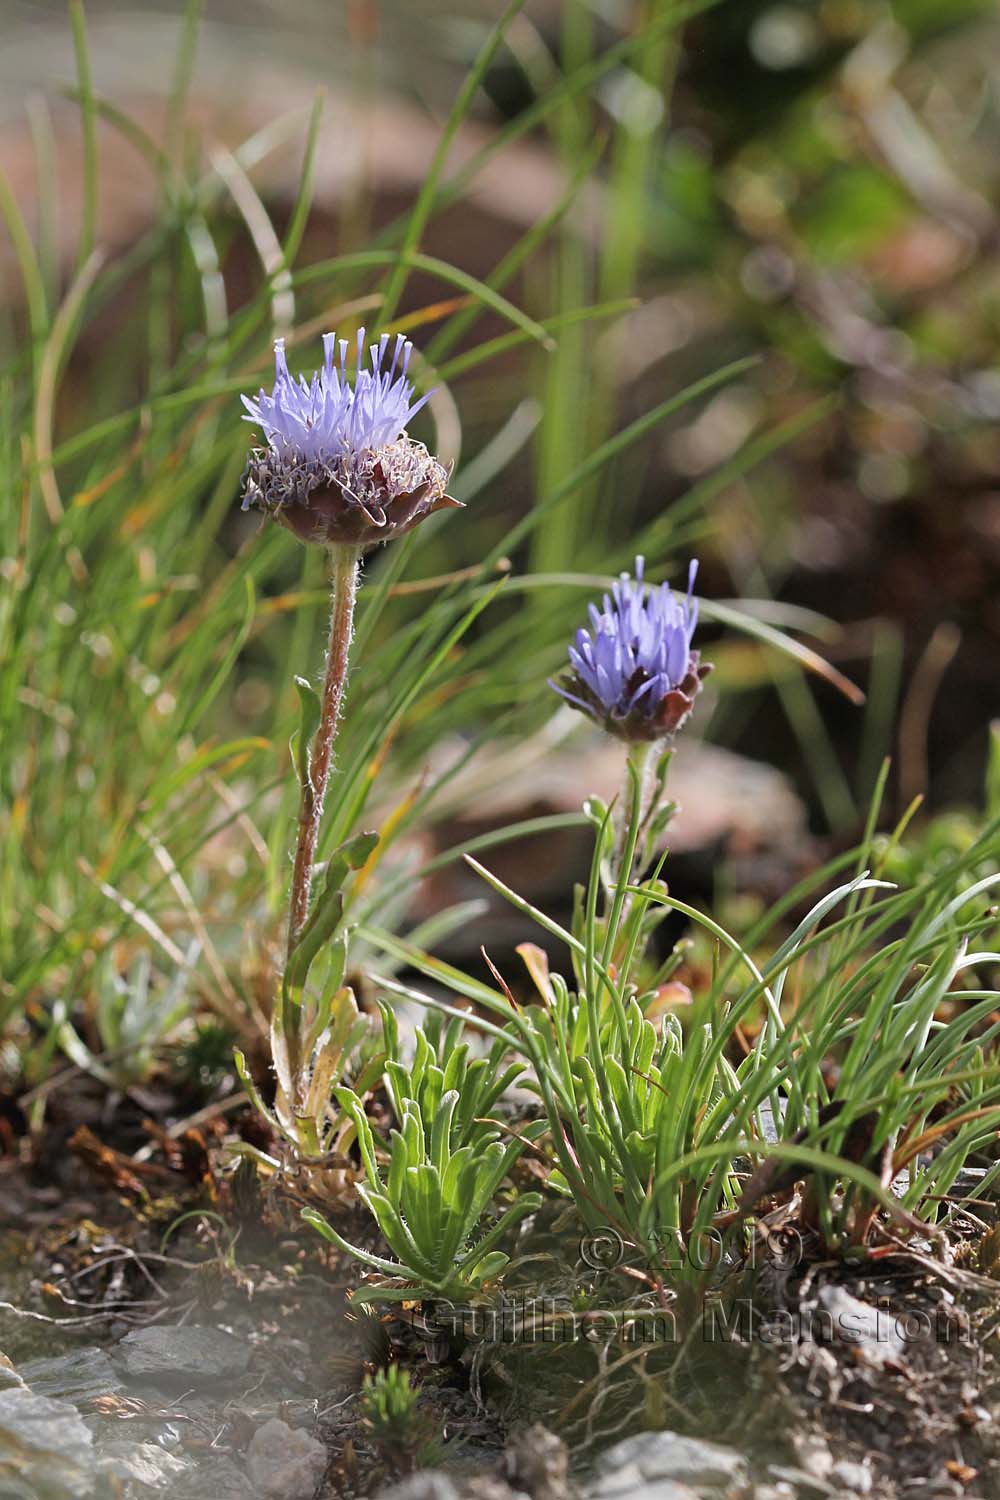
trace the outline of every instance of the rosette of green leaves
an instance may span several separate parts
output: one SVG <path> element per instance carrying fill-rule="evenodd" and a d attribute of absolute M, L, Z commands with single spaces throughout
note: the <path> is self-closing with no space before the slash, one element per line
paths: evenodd
<path fill-rule="evenodd" d="M 303 1209 L 303 1218 L 331 1243 L 392 1280 L 390 1284 L 364 1287 L 353 1296 L 364 1303 L 434 1295 L 449 1297 L 466 1296 L 503 1271 L 510 1257 L 497 1247 L 518 1221 L 541 1206 L 541 1196 L 535 1193 L 521 1194 L 482 1234 L 479 1230 L 507 1175 L 538 1125 L 503 1146 L 494 1127 L 474 1132 L 472 1141 L 455 1147 L 458 1090 L 445 1090 L 433 1113 L 425 1117 L 419 1101 L 406 1097 L 399 1099 L 400 1127 L 391 1132 L 387 1170 L 380 1164 L 375 1137 L 359 1096 L 349 1088 L 335 1090 L 338 1101 L 353 1123 L 366 1176 L 357 1191 L 375 1219 L 395 1262 L 350 1244 L 316 1210 Z"/>
<path fill-rule="evenodd" d="M 402 1058 L 397 1017 L 390 1005 L 380 1004 L 383 1023 L 383 1041 L 386 1055 L 385 1082 L 397 1121 L 403 1121 L 407 1102 L 416 1103 L 424 1120 L 435 1119 L 446 1094 L 458 1094 L 449 1129 L 451 1149 L 496 1137 L 490 1117 L 500 1097 L 524 1074 L 525 1066 L 521 1061 L 504 1062 L 510 1055 L 511 1041 L 497 1036 L 486 1056 L 472 1057 L 469 1041 L 464 1040 L 465 1022 L 455 1016 L 445 1024 L 441 1014 L 429 1014 L 424 1025 L 416 1029 L 413 1059 L 408 1063 Z"/>

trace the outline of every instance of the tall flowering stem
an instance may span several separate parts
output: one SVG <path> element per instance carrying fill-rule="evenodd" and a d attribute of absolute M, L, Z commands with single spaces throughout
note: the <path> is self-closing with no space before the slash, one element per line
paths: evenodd
<path fill-rule="evenodd" d="M 400 334 L 393 340 L 386 333 L 366 348 L 365 329 L 358 330 L 352 361 L 349 342 L 331 332 L 323 336 L 323 365 L 308 377 L 289 372 L 283 339 L 276 340 L 274 386 L 242 398 L 246 420 L 261 428 L 266 444 L 252 450 L 243 479 L 243 509 L 259 508 L 303 541 L 326 546 L 332 559 L 332 613 L 320 720 L 306 761 L 291 889 L 287 955 L 291 958 L 308 918 L 313 865 L 347 675 L 360 556 L 365 549 L 403 535 L 439 509 L 460 506 L 445 492 L 449 471 L 406 431 L 406 424 L 426 403 L 430 395 L 417 397 L 408 374 L 413 345 Z"/>
<path fill-rule="evenodd" d="M 375 832 L 356 832 L 329 854 L 321 893 L 311 902 L 317 847 L 348 676 L 360 560 L 367 550 L 404 534 L 437 511 L 460 504 L 445 493 L 449 471 L 405 429 L 430 397 L 417 395 L 408 374 L 413 348 L 401 334 L 367 344 L 363 328 L 354 343 L 324 334 L 322 365 L 307 376 L 289 371 L 283 339 L 274 344 L 274 385 L 242 398 L 246 419 L 260 429 L 263 441 L 251 451 L 243 478 L 243 509 L 258 509 L 305 543 L 324 547 L 330 556 L 332 596 L 329 637 L 321 696 L 303 678 L 296 678 L 301 704 L 293 758 L 301 793 L 291 885 L 286 957 L 272 1009 L 269 1036 L 274 1083 L 273 1105 L 263 1100 L 244 1058 L 237 1052 L 236 1065 L 249 1098 L 305 1174 L 310 1191 L 334 1198 L 344 1189 L 345 1154 L 356 1126 L 334 1102 L 335 1091 L 369 1027 L 347 982 L 348 932 L 344 924 L 344 883 L 365 866 L 379 840 Z M 363 1098 L 381 1075 L 384 1058 L 376 1054 L 352 1073 L 356 1097 Z M 310 968 L 324 954 L 325 982 L 309 987 Z M 270 1171 L 276 1162 L 246 1147 Z"/>
<path fill-rule="evenodd" d="M 313 866 L 338 725 L 347 678 L 359 568 L 359 550 L 353 546 L 343 544 L 330 547 L 332 566 L 331 588 L 332 592 L 331 620 L 320 719 L 309 757 L 309 773 L 303 780 L 291 890 L 288 932 L 288 956 L 294 949 L 308 915 Z"/>

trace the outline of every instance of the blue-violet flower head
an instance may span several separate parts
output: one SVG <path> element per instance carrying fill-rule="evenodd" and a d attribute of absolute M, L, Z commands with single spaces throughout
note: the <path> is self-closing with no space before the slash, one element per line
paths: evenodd
<path fill-rule="evenodd" d="M 704 678 L 711 669 L 691 646 L 699 612 L 693 592 L 698 562 L 690 563 L 687 597 L 677 597 L 666 583 L 647 586 L 643 578 L 643 557 L 636 558 L 634 579 L 624 572 L 603 601 L 603 607 L 589 606 L 590 628 L 580 628 L 569 651 L 570 668 L 551 684 L 564 699 L 617 737 L 630 741 L 655 741 L 671 737 L 686 722 Z"/>
<path fill-rule="evenodd" d="M 259 506 L 306 541 L 364 546 L 401 535 L 439 508 L 459 504 L 445 494 L 449 472 L 421 444 L 409 438 L 405 427 L 429 396 L 416 397 L 408 372 L 413 345 L 400 334 L 392 342 L 387 334 L 368 349 L 370 369 L 365 366 L 365 330 L 357 334 L 355 379 L 347 377 L 349 343 L 330 333 L 323 336 L 324 362 L 309 378 L 289 374 L 283 339 L 275 341 L 275 380 L 271 392 L 261 389 L 256 398 L 242 396 L 247 420 L 261 427 L 268 447 L 254 449 L 244 476 L 243 509 Z"/>

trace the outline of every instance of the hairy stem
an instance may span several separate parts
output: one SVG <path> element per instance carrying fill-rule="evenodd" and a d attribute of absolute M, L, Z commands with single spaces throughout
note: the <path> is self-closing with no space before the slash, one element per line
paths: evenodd
<path fill-rule="evenodd" d="M 320 721 L 312 745 L 309 760 L 309 774 L 302 789 L 291 889 L 288 934 L 288 955 L 292 953 L 308 916 L 310 893 L 315 853 L 348 669 L 358 571 L 358 549 L 341 544 L 331 547 L 332 574 L 331 581 L 332 600 L 330 630 Z"/>
<path fill-rule="evenodd" d="M 621 878 L 630 834 L 633 801 L 631 767 L 639 778 L 639 798 L 636 849 L 631 868 L 624 874 L 628 883 L 633 878 L 635 859 L 641 855 L 642 836 L 654 808 L 652 804 L 655 786 L 655 769 L 663 749 L 662 742 L 643 743 L 629 746 L 616 820 L 614 863 L 613 875 L 616 883 Z"/>

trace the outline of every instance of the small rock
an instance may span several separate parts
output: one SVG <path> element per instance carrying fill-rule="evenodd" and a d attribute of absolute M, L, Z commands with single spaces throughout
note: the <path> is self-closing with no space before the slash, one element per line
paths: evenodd
<path fill-rule="evenodd" d="M 809 1474 L 824 1480 L 829 1478 L 834 1464 L 833 1456 L 826 1440 L 817 1434 L 797 1433 L 792 1432 L 791 1439 L 799 1466 Z"/>
<path fill-rule="evenodd" d="M 584 1490 L 586 1500 L 701 1500 L 702 1492 L 684 1483 L 667 1478 L 645 1479 L 635 1465 L 630 1465 L 615 1476 L 607 1478 Z"/>
<path fill-rule="evenodd" d="M 125 1375 L 134 1379 L 174 1385 L 194 1385 L 231 1379 L 245 1373 L 252 1351 L 244 1342 L 218 1329 L 195 1326 L 153 1326 L 132 1331 L 117 1345 L 115 1356 Z"/>
<path fill-rule="evenodd" d="M 950 1198 L 974 1196 L 980 1192 L 983 1178 L 987 1175 L 987 1168 L 967 1167 L 959 1169 L 947 1192 Z"/>
<path fill-rule="evenodd" d="M 106 1352 L 99 1347 L 85 1347 L 61 1356 L 30 1361 L 22 1366 L 21 1372 L 24 1382 L 38 1394 L 77 1402 L 120 1391 L 123 1385 Z"/>
<path fill-rule="evenodd" d="M 90 1495 L 95 1471 L 92 1435 L 75 1409 L 67 1403 L 55 1401 L 24 1388 L 15 1388 L 0 1392 L 0 1493 L 7 1493 L 6 1486 L 16 1495 L 23 1493 L 40 1500 L 67 1500 Z"/>
<path fill-rule="evenodd" d="M 170 1500 L 250 1500 L 246 1474 L 231 1460 L 222 1456 L 200 1459 L 170 1491 Z"/>
<path fill-rule="evenodd" d="M 806 1496 L 834 1496 L 839 1492 L 833 1485 L 817 1475 L 806 1470 L 788 1466 L 772 1465 L 768 1467 L 768 1477 L 777 1483 L 787 1485 L 796 1493 Z"/>
<path fill-rule="evenodd" d="M 683 1494 L 668 1486 L 696 1489 L 700 1487 L 745 1487 L 749 1481 L 748 1463 L 738 1452 L 722 1445 L 687 1437 L 668 1431 L 640 1433 L 619 1443 L 600 1456 L 595 1467 L 596 1482 L 588 1487 L 588 1495 L 594 1500 L 611 1500 L 619 1495 L 630 1500 L 683 1500 Z"/>
<path fill-rule="evenodd" d="M 503 1479 L 494 1474 L 487 1473 L 464 1476 L 461 1492 L 461 1500 L 532 1500 L 525 1491 L 513 1488 Z"/>
<path fill-rule="evenodd" d="M 172 1489 L 175 1480 L 187 1471 L 188 1465 L 155 1444 L 116 1441 L 103 1444 L 98 1451 L 103 1469 L 111 1478 L 128 1483 L 130 1496 L 136 1496 Z"/>
<path fill-rule="evenodd" d="M 311 1500 L 326 1470 L 328 1459 L 326 1447 L 303 1429 L 294 1429 L 275 1417 L 255 1431 L 247 1453 L 247 1473 L 260 1495 L 268 1500 Z"/>
<path fill-rule="evenodd" d="M 780 1141 L 781 1135 L 774 1117 L 774 1109 L 770 1100 L 763 1100 L 758 1108 L 758 1116 L 765 1141 L 770 1144 L 775 1144 Z M 779 1120 L 783 1121 L 787 1108 L 787 1101 L 778 1096 Z"/>
<path fill-rule="evenodd" d="M 829 1476 L 832 1483 L 838 1488 L 860 1496 L 869 1494 L 873 1486 L 873 1477 L 870 1469 L 865 1463 L 842 1460 L 835 1463 Z"/>
<path fill-rule="evenodd" d="M 428 1469 L 417 1472 L 378 1492 L 377 1500 L 460 1500 L 458 1489 L 450 1477 L 441 1471 Z"/>
<path fill-rule="evenodd" d="M 829 1285 L 819 1288 L 818 1297 L 834 1337 L 854 1347 L 867 1362 L 874 1365 L 899 1365 L 905 1360 L 906 1344 L 897 1327 L 898 1315 L 890 1310 L 877 1308 L 853 1296 L 840 1286 Z M 827 1321 L 821 1318 L 820 1326 Z"/>
<path fill-rule="evenodd" d="M 8 1357 L 0 1352 L 0 1391 L 15 1388 L 21 1388 L 25 1383 Z"/>
<path fill-rule="evenodd" d="M 506 1476 L 512 1487 L 525 1492 L 535 1500 L 566 1500 L 574 1493 L 569 1480 L 569 1456 L 564 1442 L 539 1422 L 515 1434 L 508 1444 L 504 1459 Z"/>

